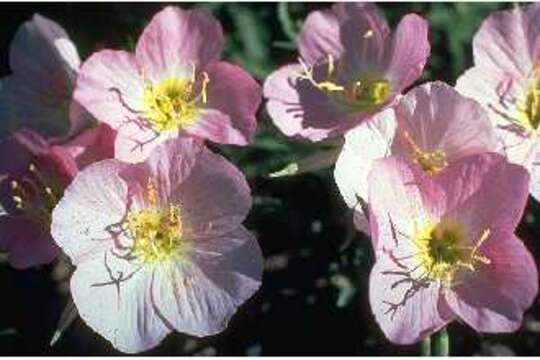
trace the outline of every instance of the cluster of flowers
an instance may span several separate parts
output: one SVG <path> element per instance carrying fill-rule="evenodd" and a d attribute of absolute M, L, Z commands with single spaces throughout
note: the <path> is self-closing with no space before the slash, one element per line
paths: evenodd
<path fill-rule="evenodd" d="M 263 89 L 240 67 L 218 60 L 225 41 L 220 24 L 207 12 L 169 7 L 154 16 L 141 34 L 134 52 L 99 50 L 81 64 L 75 45 L 61 27 L 38 14 L 18 30 L 9 52 L 12 75 L 2 80 L 0 91 L 0 115 L 4 124 L 17 130 L 0 144 L 0 200 L 4 211 L 0 218 L 0 250 L 8 252 L 11 265 L 23 268 L 51 262 L 63 251 L 76 267 L 71 279 L 71 294 L 82 320 L 123 352 L 139 352 L 154 347 L 172 330 L 203 337 L 222 331 L 239 306 L 260 288 L 263 258 L 255 237 L 241 225 L 251 206 L 250 188 L 240 170 L 205 146 L 205 140 L 221 144 L 248 145 L 256 131 L 256 114 L 264 94 L 271 119 L 284 134 L 316 141 L 345 135 L 335 167 L 335 179 L 359 230 L 370 233 L 376 261 L 370 276 L 370 305 L 377 321 L 390 341 L 405 344 L 418 342 L 458 318 L 480 332 L 512 332 L 520 326 L 523 314 L 536 298 L 538 277 L 535 261 L 514 233 L 530 193 L 540 200 L 539 146 L 540 102 L 540 7 L 536 4 L 489 16 L 473 40 L 475 66 L 460 78 L 455 89 L 441 82 L 428 83 L 401 94 L 420 77 L 430 52 L 427 21 L 414 14 L 404 16 L 393 35 L 378 9 L 373 4 L 341 3 L 328 10 L 310 13 L 298 38 L 300 62 L 282 67 L 266 79 Z M 334 163 L 336 151 L 319 155 L 318 164 Z"/>
<path fill-rule="evenodd" d="M 369 295 L 372 312 L 387 338 L 398 344 L 416 343 L 458 318 L 480 332 L 512 332 L 520 327 L 523 313 L 532 303 L 538 292 L 538 275 L 534 260 L 514 231 L 522 216 L 529 192 L 540 201 L 539 145 L 540 103 L 540 6 L 536 4 L 490 15 L 475 36 L 473 46 L 475 66 L 460 77 L 455 88 L 438 81 L 424 84 L 400 94 L 421 75 L 430 51 L 427 22 L 413 13 L 403 17 L 393 35 L 375 5 L 342 3 L 326 11 L 318 11 L 309 15 L 299 36 L 300 63 L 280 68 L 265 81 L 264 94 L 269 100 L 267 108 L 275 123 L 285 134 L 317 141 L 344 134 L 345 140 L 335 164 L 335 180 L 346 203 L 353 210 L 356 229 L 371 234 L 376 261 L 370 275 Z M 335 158 L 331 151 L 310 159 L 310 164 L 329 164 Z"/>
<path fill-rule="evenodd" d="M 0 176 L 4 213 L 0 218 L 0 248 L 8 253 L 10 263 L 18 269 L 51 262 L 63 251 L 76 267 L 70 282 L 72 298 L 82 319 L 116 348 L 129 353 L 144 351 L 157 345 L 172 330 L 205 337 L 223 331 L 238 307 L 259 289 L 262 275 L 262 255 L 255 236 L 241 225 L 251 206 L 250 189 L 243 174 L 231 163 L 205 146 L 204 141 L 243 145 L 249 142 L 257 128 L 255 114 L 263 97 L 261 87 L 241 68 L 219 60 L 224 41 L 220 24 L 207 13 L 199 10 L 187 11 L 170 7 L 157 14 L 142 33 L 134 55 L 124 51 L 103 50 L 95 53 L 81 65 L 76 49 L 63 29 L 50 20 L 38 15 L 18 29 L 10 51 L 11 76 L 2 81 L 1 120 L 17 119 L 20 129 L 2 143 L 0 153 Z"/>

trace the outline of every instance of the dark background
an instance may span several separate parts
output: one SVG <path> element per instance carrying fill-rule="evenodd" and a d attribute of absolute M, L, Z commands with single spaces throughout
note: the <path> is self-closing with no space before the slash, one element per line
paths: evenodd
<path fill-rule="evenodd" d="M 171 334 L 162 345 L 147 353 L 156 355 L 419 355 L 419 346 L 400 347 L 392 345 L 385 339 L 374 320 L 368 304 L 367 283 L 373 260 L 368 239 L 351 229 L 351 220 L 332 178 L 332 169 L 281 179 L 268 179 L 267 174 L 318 149 L 317 145 L 288 140 L 277 131 L 261 106 L 258 133 L 253 146 L 243 148 L 222 146 L 217 149 L 238 165 L 248 177 L 254 196 L 254 207 L 245 225 L 256 232 L 266 260 L 262 289 L 240 309 L 225 332 L 210 338 L 198 339 L 180 334 Z M 77 318 L 54 348 L 48 345 L 68 296 L 69 269 L 64 261 L 28 271 L 16 271 L 0 263 L 0 355 L 111 355 L 119 353 Z M 101 48 L 133 49 L 139 34 L 150 18 L 167 4 L 123 3 L 63 3 L 59 4 L 1 3 L 0 8 L 0 76 L 9 75 L 8 56 L 9 44 L 18 26 L 37 12 L 61 24 L 77 45 L 82 59 Z M 278 66 L 295 60 L 297 55 L 292 37 L 309 11 L 327 7 L 331 4 L 224 3 L 192 4 L 178 5 L 206 7 L 222 22 L 228 38 L 224 58 L 247 68 L 260 82 Z M 420 83 L 430 80 L 444 80 L 453 85 L 458 75 L 471 65 L 471 44 L 474 33 L 488 14 L 500 8 L 511 8 L 512 4 L 496 3 L 385 3 L 380 5 L 393 28 L 402 16 L 409 12 L 415 12 L 429 19 L 432 54 Z M 523 328 L 513 335 L 480 335 L 459 322 L 450 325 L 451 355 L 538 355 L 540 351 L 540 307 L 536 305 L 527 312 Z M 531 199 L 518 233 L 537 259 L 540 249 L 538 238 L 540 230 L 536 217 L 540 212 L 539 206 Z"/>

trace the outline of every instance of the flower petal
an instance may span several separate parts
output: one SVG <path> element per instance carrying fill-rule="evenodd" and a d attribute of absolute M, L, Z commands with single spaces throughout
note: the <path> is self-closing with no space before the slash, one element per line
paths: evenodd
<path fill-rule="evenodd" d="M 246 217 L 251 206 L 251 197 L 249 187 L 243 174 L 232 164 L 221 156 L 213 153 L 209 150 L 205 149 L 200 155 L 190 174 L 178 187 L 172 194 L 172 202 L 181 205 L 182 215 L 186 220 L 191 235 L 195 238 L 223 235 L 237 228 Z"/>
<path fill-rule="evenodd" d="M 0 216 L 0 250 L 4 252 L 8 252 L 8 261 L 15 269 L 26 269 L 31 267 L 50 263 L 59 255 L 60 250 L 53 240 L 48 230 L 41 224 L 27 218 L 4 216 Z"/>
<path fill-rule="evenodd" d="M 384 50 L 384 40 L 388 35 L 390 31 L 384 18 L 376 6 L 370 3 L 354 3 L 338 3 L 329 10 L 315 11 L 309 14 L 299 35 L 299 53 L 308 64 L 314 65 L 327 60 L 330 54 L 336 59 L 345 57 L 356 66 L 367 68 L 377 64 Z M 363 42 L 362 46 L 358 45 Z"/>
<path fill-rule="evenodd" d="M 215 62 L 206 68 L 210 81 L 208 88 L 208 103 L 206 107 L 217 110 L 229 117 L 229 121 L 234 129 L 242 134 L 245 139 L 242 143 L 249 143 L 253 137 L 257 126 L 256 113 L 262 99 L 262 92 L 261 88 L 253 78 L 241 68 L 235 65 L 224 62 Z"/>
<path fill-rule="evenodd" d="M 109 253 L 102 253 L 102 257 L 79 263 L 71 279 L 71 291 L 74 302 L 81 317 L 92 329 L 111 342 L 114 348 L 127 353 L 135 353 L 147 350 L 158 345 L 171 330 L 161 319 L 155 308 L 155 302 L 152 292 L 152 288 L 156 282 L 152 267 L 145 267 L 137 268 L 124 261 L 117 259 Z"/>
<path fill-rule="evenodd" d="M 155 148 L 146 162 L 140 165 L 148 169 L 148 175 L 155 181 L 160 194 L 164 196 L 164 201 L 168 201 L 175 192 L 180 184 L 190 176 L 194 167 L 201 158 L 202 153 L 205 151 L 201 142 L 196 139 L 190 138 L 171 139 Z"/>
<path fill-rule="evenodd" d="M 396 92 L 400 92 L 415 82 L 421 76 L 430 53 L 430 46 L 428 36 L 428 30 L 429 26 L 426 20 L 415 14 L 408 14 L 403 17 L 395 31 L 391 43 L 387 44 L 386 50 L 387 72 L 397 86 Z"/>
<path fill-rule="evenodd" d="M 193 243 L 194 262 L 184 261 L 158 269 L 159 279 L 153 289 L 158 309 L 165 319 L 178 331 L 198 336 L 209 336 L 223 331 L 239 306 L 253 295 L 260 288 L 262 273 L 262 255 L 254 237 L 242 227 L 230 233 L 218 238 L 201 239 Z"/>
<path fill-rule="evenodd" d="M 3 79 L 0 91 L 0 114 L 4 123 L 8 123 L 10 130 L 14 129 L 19 123 L 49 135 L 66 135 L 69 128 L 69 108 L 71 100 L 71 95 L 80 62 L 75 46 L 66 33 L 58 24 L 36 13 L 31 20 L 26 22 L 18 29 L 10 46 L 9 62 L 13 75 Z"/>
<path fill-rule="evenodd" d="M 375 160 L 391 155 L 391 147 L 394 137 L 396 129 L 396 122 L 393 109 L 388 109 L 356 127 L 345 134 L 345 143 L 336 164 L 334 172 L 334 177 L 337 185 L 345 201 L 349 208 L 355 208 L 358 204 L 358 198 L 368 202 L 368 175 Z"/>
<path fill-rule="evenodd" d="M 457 280 L 457 284 L 446 297 L 451 308 L 467 323 L 477 331 L 486 332 L 514 332 L 521 326 L 523 312 L 532 305 L 538 291 L 538 274 L 534 260 L 519 238 L 510 232 L 495 231 L 484 243 L 479 252 L 490 260 L 490 264 L 482 265 L 473 273 L 465 274 Z"/>
<path fill-rule="evenodd" d="M 192 125 L 184 129 L 186 134 L 197 137 L 201 139 L 207 139 L 215 143 L 241 145 L 247 145 L 250 140 L 245 134 L 235 127 L 234 119 L 226 113 L 212 109 L 201 109 L 199 119 Z"/>
<path fill-rule="evenodd" d="M 498 154 L 486 153 L 471 156 L 464 158 L 454 165 L 449 167 L 434 179 L 437 184 L 444 191 L 445 195 L 437 200 L 441 212 L 467 225 L 473 237 L 479 237 L 482 232 L 488 229 L 492 231 L 497 230 L 505 230 L 513 232 L 521 218 L 527 201 L 529 189 L 529 177 L 527 171 L 522 167 L 508 163 L 504 157 Z"/>
<path fill-rule="evenodd" d="M 486 69 L 503 69 L 515 78 L 526 77 L 540 54 L 540 46 L 538 42 L 540 35 L 540 29 L 537 25 L 540 15 L 540 8 L 537 4 L 522 8 L 517 7 L 511 10 L 497 12 L 488 17 L 475 35 L 473 41 L 473 52 L 475 65 L 480 65 Z"/>
<path fill-rule="evenodd" d="M 497 151 L 498 145 L 496 135 L 484 109 L 476 102 L 462 96 L 450 86 L 442 82 L 435 81 L 415 88 L 402 98 L 396 107 L 396 112 L 400 130 L 399 135 L 401 148 L 395 151 L 404 154 L 412 152 L 411 145 L 403 136 L 406 132 L 421 150 L 427 152 L 443 151 L 446 155 L 447 161 L 451 162 L 465 156 L 477 153 Z"/>
<path fill-rule="evenodd" d="M 221 26 L 209 13 L 201 9 L 187 10 L 169 6 L 154 16 L 141 35 L 136 46 L 136 54 L 137 62 L 152 82 L 157 82 L 165 78 L 174 77 L 190 77 L 194 66 L 204 69 L 211 61 L 218 60 L 224 44 L 224 39 Z"/>
<path fill-rule="evenodd" d="M 267 109 L 275 125 L 287 136 L 299 136 L 315 141 L 319 141 L 329 137 L 338 135 L 355 126 L 368 114 L 358 116 L 347 112 L 323 92 L 316 88 L 308 81 L 299 79 L 302 69 L 300 65 L 287 65 L 271 74 L 265 81 L 263 92 L 268 101 Z"/>
<path fill-rule="evenodd" d="M 428 193 L 424 193 L 424 186 L 427 182 L 425 173 L 417 166 L 397 156 L 377 160 L 373 165 L 368 180 L 369 217 L 371 236 L 375 252 L 386 247 L 391 248 L 404 239 L 408 239 L 416 232 L 416 222 L 432 218 L 430 203 L 432 197 L 437 198 L 428 192 L 431 188 L 427 187 Z"/>
<path fill-rule="evenodd" d="M 125 217 L 127 202 L 127 186 L 118 174 L 128 166 L 116 160 L 105 160 L 92 165 L 81 171 L 65 191 L 63 196 L 53 211 L 52 218 L 51 232 L 55 241 L 71 259 L 72 263 L 76 265 L 88 257 L 92 258 L 102 253 L 103 249 L 111 248 L 114 244 L 113 234 L 110 229 L 111 225 L 119 223 Z"/>
<path fill-rule="evenodd" d="M 140 75 L 133 55 L 124 51 L 102 50 L 94 54 L 82 64 L 73 98 L 93 115 L 96 119 L 109 125 L 114 129 L 118 129 L 127 123 L 137 122 L 139 113 L 142 109 L 142 103 L 144 87 L 143 79 Z"/>
<path fill-rule="evenodd" d="M 102 123 L 94 128 L 88 129 L 82 132 L 82 133 L 66 143 L 62 144 L 61 147 L 71 155 L 75 160 L 79 169 L 82 169 L 91 164 L 98 161 L 114 157 L 114 144 L 116 136 L 116 131 L 112 130 L 108 125 Z"/>
<path fill-rule="evenodd" d="M 370 277 L 369 297 L 371 308 L 377 322 L 388 339 L 396 344 L 413 344 L 419 342 L 446 325 L 455 317 L 445 301 L 440 286 L 435 282 L 428 282 L 421 284 L 407 275 L 407 270 L 400 266 L 398 262 L 389 254 L 381 251 L 371 272 Z M 399 253 L 392 255 L 397 257 Z"/>

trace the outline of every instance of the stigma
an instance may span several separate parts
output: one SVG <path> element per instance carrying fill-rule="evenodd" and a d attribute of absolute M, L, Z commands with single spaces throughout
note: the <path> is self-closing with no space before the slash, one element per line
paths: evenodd
<path fill-rule="evenodd" d="M 194 65 L 191 78 L 177 78 L 173 77 L 162 80 L 158 84 L 153 84 L 146 82 L 143 98 L 143 112 L 150 128 L 157 133 L 176 131 L 191 125 L 197 121 L 200 109 L 208 102 L 208 86 L 210 79 L 207 73 L 203 72 L 198 75 Z"/>
<path fill-rule="evenodd" d="M 126 225 L 128 232 L 133 240 L 133 250 L 136 257 L 143 264 L 148 264 L 159 263 L 167 261 L 175 261 L 181 259 L 185 252 L 186 248 L 186 243 L 182 224 L 181 211 L 180 207 L 175 205 L 160 206 L 158 199 L 158 192 L 156 186 L 153 181 L 148 181 L 146 195 L 148 206 L 142 209 L 134 210 L 129 211 L 126 218 Z"/>

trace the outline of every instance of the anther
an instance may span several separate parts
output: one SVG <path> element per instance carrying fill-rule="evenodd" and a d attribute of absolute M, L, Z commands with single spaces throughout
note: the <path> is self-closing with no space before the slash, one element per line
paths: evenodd
<path fill-rule="evenodd" d="M 370 29 L 364 33 L 363 36 L 364 39 L 370 38 L 374 35 L 374 31 L 371 29 Z"/>
<path fill-rule="evenodd" d="M 203 72 L 202 89 L 201 91 L 202 95 L 202 101 L 205 105 L 207 102 L 207 87 L 210 81 L 210 79 L 207 73 L 205 72 Z"/>

